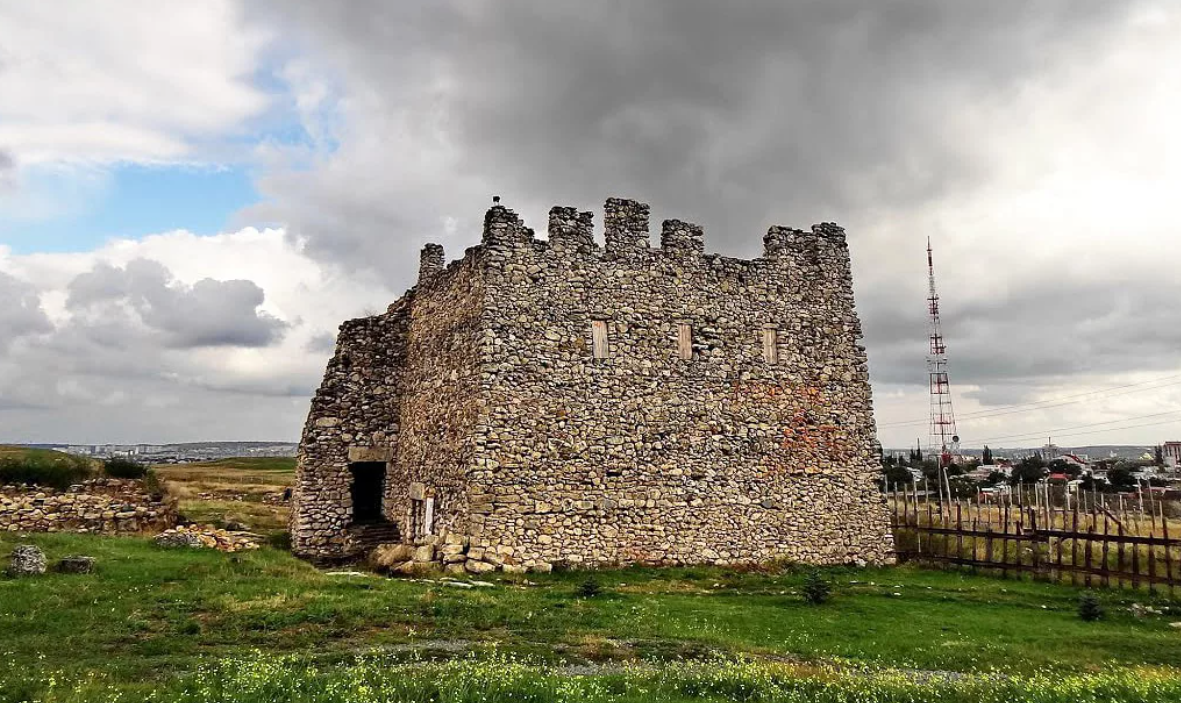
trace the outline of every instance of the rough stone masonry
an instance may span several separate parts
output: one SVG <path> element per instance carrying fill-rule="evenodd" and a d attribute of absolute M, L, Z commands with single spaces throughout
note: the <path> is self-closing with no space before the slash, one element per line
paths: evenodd
<path fill-rule="evenodd" d="M 548 240 L 537 239 L 512 210 L 496 204 L 486 213 L 482 242 L 448 265 L 438 244 L 423 247 L 418 283 L 383 314 L 345 322 L 303 431 L 291 521 L 294 552 L 315 559 L 350 558 L 382 544 L 408 561 L 444 563 L 450 571 L 549 570 L 555 565 L 750 563 L 781 559 L 813 563 L 889 562 L 893 547 L 885 505 L 876 487 L 875 432 L 865 352 L 855 308 L 845 231 L 827 222 L 805 231 L 776 226 L 766 232 L 763 257 L 745 260 L 704 253 L 702 227 L 675 219 L 663 222 L 659 248 L 649 245 L 648 205 L 611 197 L 604 207 L 604 246 L 595 242 L 591 213 L 558 206 L 550 210 Z"/>

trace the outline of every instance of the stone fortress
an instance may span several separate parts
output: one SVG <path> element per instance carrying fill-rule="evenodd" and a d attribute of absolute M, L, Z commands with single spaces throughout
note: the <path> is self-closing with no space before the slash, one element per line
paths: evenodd
<path fill-rule="evenodd" d="M 610 198 L 604 208 L 604 246 L 595 242 L 591 213 L 555 206 L 549 213 L 548 240 L 539 240 L 514 212 L 496 203 L 486 214 L 482 242 L 448 265 L 439 244 L 423 247 L 418 283 L 384 313 L 345 322 L 302 433 L 291 521 L 293 551 L 318 560 L 347 559 L 389 543 L 402 558 L 473 572 L 623 564 L 742 564 L 782 559 L 820 564 L 891 561 L 893 547 L 885 504 L 875 484 L 878 468 L 867 363 L 853 297 L 849 256 L 843 229 L 831 223 L 807 231 L 771 226 L 760 258 L 744 260 L 705 253 L 701 226 L 666 219 L 657 249 L 649 245 L 649 207 L 636 201 Z"/>

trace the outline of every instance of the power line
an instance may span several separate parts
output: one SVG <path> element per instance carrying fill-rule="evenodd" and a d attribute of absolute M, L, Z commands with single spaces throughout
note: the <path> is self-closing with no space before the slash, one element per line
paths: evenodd
<path fill-rule="evenodd" d="M 1063 434 L 1059 437 L 1071 437 L 1094 434 L 1098 433 L 1111 432 L 1170 424 L 1178 422 L 1177 418 L 1168 420 L 1131 425 L 1124 427 L 1107 428 L 1098 430 L 1092 430 L 1081 432 Z"/>
<path fill-rule="evenodd" d="M 1166 383 L 1161 382 L 1181 377 L 1181 373 L 1136 383 L 1117 386 L 1039 401 L 959 414 L 959 419 L 983 419 L 991 417 L 1028 412 L 1079 403 L 1092 396 L 1113 397 L 1142 392 L 1180 385 L 1181 381 Z M 925 419 L 898 421 L 878 424 L 879 428 L 924 424 L 930 420 Z M 1136 388 L 1120 393 L 1110 392 L 1129 388 Z M 1137 388 L 1148 384 L 1161 384 L 1145 388 Z"/>
<path fill-rule="evenodd" d="M 982 443 L 1002 440 L 1017 439 L 1030 437 L 1063 436 L 1070 436 L 1058 434 L 1073 430 L 1104 425 L 1117 424 L 1134 420 L 1165 416 L 1181 415 L 1181 410 L 1173 410 L 1171 411 L 1154 413 L 1138 416 L 1127 417 L 1115 420 L 1078 425 L 1027 433 L 991 437 L 974 441 Z M 1102 431 L 1108 431 L 1115 428 L 1110 428 Z"/>

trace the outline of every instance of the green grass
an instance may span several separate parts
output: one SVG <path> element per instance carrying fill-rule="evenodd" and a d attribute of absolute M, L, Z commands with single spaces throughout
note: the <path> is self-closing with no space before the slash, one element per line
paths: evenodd
<path fill-rule="evenodd" d="M 38 700 L 47 703 L 80 703 L 148 701 L 179 703 L 362 703 L 426 702 L 451 703 L 602 703 L 744 701 L 755 703 L 1032 703 L 1165 703 L 1181 699 L 1181 677 L 1174 671 L 1143 667 L 1084 674 L 999 675 L 995 674 L 937 675 L 901 671 L 828 666 L 805 668 L 791 664 L 737 659 L 667 663 L 661 666 L 634 665 L 589 671 L 558 667 L 541 667 L 504 655 L 444 662 L 401 662 L 382 655 L 360 656 L 347 662 L 323 666 L 306 658 L 256 654 L 203 666 L 162 685 L 117 686 L 99 677 L 68 683 L 58 679 L 25 677 L 0 694 L 0 701 Z"/>
<path fill-rule="evenodd" d="M 72 456 L 56 450 L 49 449 L 0 444 L 0 457 L 46 459 L 51 459 L 68 458 Z"/>
<path fill-rule="evenodd" d="M 1168 626 L 1181 612 L 1174 604 L 1171 616 L 1136 619 L 1128 611 L 1129 600 L 1117 592 L 1099 593 L 1108 617 L 1088 624 L 1076 616 L 1078 588 L 906 568 L 826 570 L 835 587 L 831 603 L 810 607 L 799 594 L 805 572 L 743 573 L 713 568 L 627 569 L 597 574 L 604 593 L 589 599 L 576 595 L 585 573 L 492 577 L 498 587 L 465 590 L 432 583 L 368 576 L 330 576 L 276 549 L 232 555 L 200 550 L 165 550 L 145 539 L 50 534 L 31 537 L 53 559 L 72 553 L 97 556 L 97 573 L 0 580 L 0 659 L 17 671 L 60 675 L 70 680 L 96 671 L 121 686 L 134 681 L 165 682 L 193 671 L 199 659 L 235 657 L 257 649 L 269 656 L 296 652 L 317 662 L 334 662 L 374 648 L 394 648 L 400 655 L 511 652 L 543 661 L 645 661 L 743 655 L 761 660 L 842 661 L 864 666 L 964 672 L 1100 672 L 1137 665 L 1181 667 L 1181 631 Z M 0 554 L 6 554 L 18 540 L 0 534 Z"/>

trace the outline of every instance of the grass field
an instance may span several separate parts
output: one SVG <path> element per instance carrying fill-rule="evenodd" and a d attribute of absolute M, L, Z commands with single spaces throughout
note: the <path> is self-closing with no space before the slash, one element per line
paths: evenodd
<path fill-rule="evenodd" d="M 464 589 L 433 582 L 389 579 L 374 575 L 330 575 L 275 549 L 232 555 L 196 550 L 167 551 L 144 539 L 55 534 L 31 537 L 52 559 L 77 552 L 98 557 L 97 573 L 77 576 L 54 574 L 28 579 L 0 579 L 0 661 L 8 662 L 9 673 L 71 682 L 100 671 L 104 686 L 171 685 L 198 674 L 198 662 L 246 656 L 254 667 L 276 666 L 280 655 L 299 654 L 301 671 L 352 659 L 357 654 L 379 649 L 390 664 L 423 658 L 515 655 L 538 663 L 651 662 L 745 656 L 767 666 L 849 665 L 940 672 L 973 672 L 1106 674 L 1139 666 L 1163 667 L 1165 679 L 1181 675 L 1181 631 L 1169 625 L 1181 618 L 1181 606 L 1158 601 L 1166 615 L 1135 618 L 1128 609 L 1131 602 L 1118 592 L 1099 593 L 1109 616 L 1091 624 L 1076 617 L 1077 588 L 905 568 L 829 570 L 837 592 L 831 604 L 810 607 L 798 595 L 801 573 L 741 573 L 720 569 L 627 569 L 597 574 L 605 593 L 589 599 L 576 595 L 585 573 L 492 577 L 493 587 Z M 0 534 L 0 553 L 7 553 L 17 540 Z"/>
<path fill-rule="evenodd" d="M 159 465 L 153 469 L 163 481 L 169 494 L 177 497 L 179 510 L 187 519 L 204 524 L 224 525 L 229 522 L 241 523 L 258 532 L 273 536 L 286 530 L 288 511 L 287 505 L 263 502 L 264 496 L 281 492 L 294 481 L 295 458 L 278 457 L 274 458 L 238 458 L 179 465 Z"/>
<path fill-rule="evenodd" d="M 1098 592 L 1108 617 L 1086 623 L 1076 616 L 1078 588 L 912 568 L 826 570 L 836 589 L 831 603 L 808 606 L 799 594 L 803 571 L 743 572 L 714 568 L 626 569 L 595 574 L 604 591 L 591 599 L 578 595 L 587 573 L 488 576 L 491 587 L 456 587 L 435 579 L 390 579 L 366 572 L 324 572 L 275 548 L 237 554 L 158 548 L 148 538 L 45 534 L 23 538 L 0 532 L 0 556 L 22 540 L 38 543 L 52 560 L 74 553 L 98 557 L 97 573 L 0 580 L 0 702 L 84 703 L 143 700 L 242 703 L 358 701 L 612 701 L 811 701 L 815 702 L 1118 701 L 1151 703 L 1181 700 L 1181 628 L 1181 603 L 1115 591 Z M 294 460 L 260 458 L 155 467 L 187 518 L 206 523 L 240 522 L 273 537 L 284 534 L 287 506 L 262 501 L 293 481 Z M 1163 613 L 1137 618 L 1129 611 L 1134 599 Z"/>

